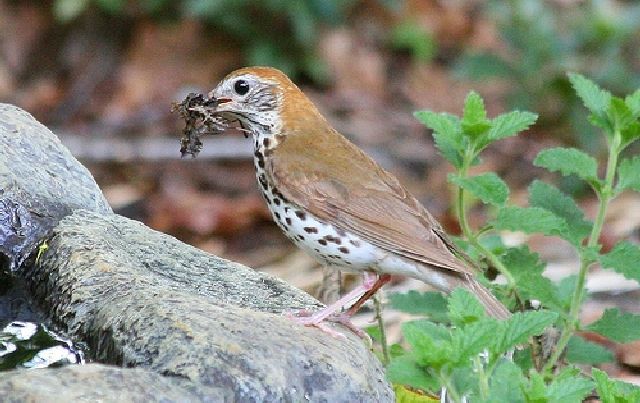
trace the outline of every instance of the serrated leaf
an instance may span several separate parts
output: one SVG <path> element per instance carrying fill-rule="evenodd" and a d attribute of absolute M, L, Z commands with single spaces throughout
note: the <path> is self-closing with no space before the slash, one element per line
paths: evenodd
<path fill-rule="evenodd" d="M 609 119 L 613 125 L 614 130 L 622 131 L 628 128 L 630 124 L 634 123 L 634 117 L 624 100 L 617 97 L 612 97 L 609 105 L 607 109 L 607 115 Z"/>
<path fill-rule="evenodd" d="M 469 362 L 469 360 L 490 347 L 495 339 L 495 335 L 499 328 L 499 322 L 491 318 L 485 318 L 479 321 L 457 328 L 453 329 L 451 336 L 451 343 L 454 355 L 450 355 L 449 359 L 453 361 L 455 356 L 455 362 L 463 365 Z"/>
<path fill-rule="evenodd" d="M 611 309 L 607 309 L 601 318 L 587 327 L 588 330 L 598 333 L 614 341 L 621 343 L 625 343 L 637 340 L 640 340 L 640 315 L 636 315 L 631 313 L 624 313 L 615 307 Z"/>
<path fill-rule="evenodd" d="M 539 259 L 539 255 L 530 251 L 526 245 L 515 248 L 508 249 L 502 258 L 502 260 L 509 270 L 515 280 L 516 287 L 520 295 L 528 300 L 535 299 L 540 301 L 544 307 L 560 309 L 561 305 L 555 286 L 549 278 L 543 276 L 545 264 Z"/>
<path fill-rule="evenodd" d="M 572 336 L 568 343 L 565 357 L 568 362 L 578 364 L 598 364 L 612 362 L 614 359 L 613 353 L 608 349 L 598 344 L 590 342 L 578 336 Z"/>
<path fill-rule="evenodd" d="M 462 165 L 462 153 L 464 149 L 462 142 L 462 131 L 459 118 L 453 115 L 442 113 L 437 113 L 430 111 L 420 111 L 413 114 L 419 121 L 432 130 L 435 144 L 445 159 L 459 169 Z"/>
<path fill-rule="evenodd" d="M 545 328 L 553 323 L 559 317 L 555 312 L 541 310 L 539 311 L 515 312 L 509 319 L 499 322 L 502 329 L 494 334 L 494 344 L 493 352 L 499 354 L 504 353 L 511 348 L 528 340 L 528 338 L 542 333 Z"/>
<path fill-rule="evenodd" d="M 616 192 L 620 192 L 626 189 L 631 189 L 640 192 L 640 156 L 633 157 L 635 158 L 621 160 L 618 170 L 618 181 L 616 185 Z"/>
<path fill-rule="evenodd" d="M 610 252 L 600 257 L 600 262 L 603 267 L 610 268 L 619 273 L 624 275 L 628 279 L 634 280 L 640 283 L 640 247 L 625 240 L 618 243 L 615 246 Z"/>
<path fill-rule="evenodd" d="M 440 293 L 435 291 L 421 292 L 412 290 L 404 294 L 396 293 L 390 295 L 390 302 L 392 307 L 403 312 L 414 314 L 421 314 L 430 317 L 431 320 L 438 322 L 448 322 L 447 309 L 447 302 L 444 296 Z"/>
<path fill-rule="evenodd" d="M 621 135 L 622 139 L 620 147 L 621 150 L 634 141 L 640 138 L 640 122 L 636 121 L 632 121 L 623 131 L 622 129 Z"/>
<path fill-rule="evenodd" d="M 455 325 L 459 326 L 477 321 L 486 316 L 484 307 L 472 293 L 465 289 L 461 288 L 456 288 L 451 293 L 447 300 L 447 306 L 450 320 Z"/>
<path fill-rule="evenodd" d="M 403 323 L 401 327 L 404 338 L 411 347 L 417 363 L 422 366 L 428 366 L 438 368 L 445 363 L 449 361 L 454 353 L 452 346 L 449 328 L 424 320 Z"/>
<path fill-rule="evenodd" d="M 530 207 L 526 208 L 509 206 L 500 210 L 496 219 L 493 223 L 494 228 L 498 230 L 502 230 L 521 231 L 527 233 L 541 233 L 547 235 L 561 236 L 567 234 L 568 226 L 565 220 L 549 211 L 538 207 Z"/>
<path fill-rule="evenodd" d="M 405 355 L 392 360 L 386 368 L 386 375 L 388 380 L 394 383 L 406 385 L 424 390 L 428 390 L 435 391 L 439 389 L 439 383 L 434 377 L 430 375 L 427 369 L 421 367 L 417 364 L 412 356 Z"/>
<path fill-rule="evenodd" d="M 584 399 L 593 389 L 593 382 L 579 374 L 579 371 L 573 368 L 564 368 L 553 380 L 547 387 L 547 394 L 549 402 L 568 403 L 581 403 Z"/>
<path fill-rule="evenodd" d="M 515 403 L 526 401 L 521 386 L 525 381 L 521 369 L 514 363 L 503 358 L 497 365 L 490 379 L 489 388 L 488 401 L 495 402 L 511 402 Z"/>
<path fill-rule="evenodd" d="M 465 100 L 461 125 L 464 133 L 472 137 L 476 137 L 487 131 L 491 125 L 487 118 L 483 100 L 480 95 L 473 91 L 471 91 L 467 96 Z"/>
<path fill-rule="evenodd" d="M 460 144 L 462 133 L 461 131 L 460 120 L 457 116 L 445 113 L 438 113 L 426 110 L 424 111 L 418 111 L 414 113 L 414 116 L 423 124 L 435 132 L 445 135 L 453 140 L 452 142 L 456 144 Z"/>
<path fill-rule="evenodd" d="M 509 194 L 509 189 L 505 182 L 496 174 L 492 172 L 488 172 L 480 175 L 464 178 L 452 174 L 448 176 L 449 181 L 469 192 L 481 200 L 486 204 L 490 204 L 500 206 L 506 202 Z"/>
<path fill-rule="evenodd" d="M 538 115 L 534 113 L 523 111 L 512 111 L 498 116 L 492 120 L 492 126 L 488 133 L 489 140 L 494 141 L 512 136 L 522 131 L 526 130 L 536 122 Z"/>
<path fill-rule="evenodd" d="M 604 403 L 619 403 L 636 402 L 640 401 L 640 387 L 632 384 L 616 380 L 610 379 L 605 372 L 597 368 L 592 368 L 592 376 L 596 384 L 596 389 L 601 402 Z"/>
<path fill-rule="evenodd" d="M 625 102 L 627 106 L 633 115 L 633 116 L 637 118 L 640 117 L 640 88 L 633 93 L 629 95 L 625 98 Z"/>
<path fill-rule="evenodd" d="M 565 176 L 573 174 L 587 181 L 597 181 L 597 161 L 589 155 L 575 148 L 558 148 L 544 149 L 538 154 L 533 163 L 536 166 L 545 168 L 552 172 L 559 171 Z"/>
<path fill-rule="evenodd" d="M 596 115 L 603 115 L 608 107 L 611 99 L 611 93 L 602 89 L 592 81 L 577 73 L 569 73 L 568 76 L 572 86 L 587 108 Z"/>
<path fill-rule="evenodd" d="M 538 207 L 543 208 L 566 220 L 569 229 L 568 238 L 575 245 L 580 245 L 582 240 L 590 234 L 591 230 L 592 224 L 584 218 L 584 214 L 576 204 L 574 200 L 563 193 L 555 187 L 539 180 L 535 180 L 529 187 L 529 205 L 533 207 Z"/>

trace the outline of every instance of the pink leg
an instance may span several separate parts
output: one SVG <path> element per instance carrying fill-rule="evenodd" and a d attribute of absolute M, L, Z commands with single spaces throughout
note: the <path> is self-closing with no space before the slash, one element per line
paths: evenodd
<path fill-rule="evenodd" d="M 293 319 L 299 323 L 309 326 L 316 325 L 338 311 L 349 302 L 362 294 L 366 294 L 376 283 L 377 275 L 366 272 L 364 274 L 363 284 L 357 287 L 341 298 L 332 304 L 316 312 L 310 316 L 304 317 L 293 317 Z"/>
<path fill-rule="evenodd" d="M 335 337 L 345 337 L 340 333 L 333 330 L 324 323 L 326 320 L 343 324 L 344 325 L 362 338 L 369 338 L 366 334 L 350 322 L 350 318 L 362 305 L 367 300 L 381 287 L 390 280 L 391 276 L 386 274 L 379 277 L 366 271 L 363 277 L 363 284 L 356 288 L 334 303 L 319 311 L 309 316 L 288 316 L 297 322 L 306 326 L 314 326 Z M 359 295 L 361 295 L 354 305 L 346 312 L 342 314 L 336 315 L 336 312 Z"/>

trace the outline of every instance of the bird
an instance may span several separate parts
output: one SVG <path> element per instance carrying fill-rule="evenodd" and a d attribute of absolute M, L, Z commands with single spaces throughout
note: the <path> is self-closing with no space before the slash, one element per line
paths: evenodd
<path fill-rule="evenodd" d="M 465 288 L 476 296 L 489 316 L 504 320 L 510 316 L 508 309 L 486 288 L 477 281 L 474 263 L 457 248 L 439 223 L 393 174 L 384 169 L 362 150 L 333 128 L 313 103 L 283 72 L 271 67 L 246 67 L 231 72 L 218 83 L 208 96 L 217 100 L 215 113 L 227 120 L 237 122 L 253 139 L 255 173 L 259 187 L 275 222 L 290 240 L 324 266 L 342 271 L 363 273 L 363 283 L 334 303 L 316 312 L 299 316 L 298 321 L 305 325 L 322 327 L 323 322 L 335 316 L 348 319 L 394 275 L 410 277 L 420 280 L 445 293 L 450 293 L 457 287 Z M 345 305 L 360 297 L 345 313 L 338 313 Z"/>

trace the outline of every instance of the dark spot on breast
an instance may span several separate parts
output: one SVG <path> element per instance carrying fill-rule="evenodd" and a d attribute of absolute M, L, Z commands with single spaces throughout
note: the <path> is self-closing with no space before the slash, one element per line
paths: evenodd
<path fill-rule="evenodd" d="M 285 220 L 288 226 L 289 224 L 289 226 L 292 225 L 292 221 L 290 217 L 286 217 Z"/>
<path fill-rule="evenodd" d="M 350 252 L 349 249 L 343 246 L 338 249 L 341 253 L 348 254 Z"/>
<path fill-rule="evenodd" d="M 255 148 L 258 148 L 259 146 L 258 140 L 256 138 L 255 144 Z"/>
<path fill-rule="evenodd" d="M 299 211 L 299 210 L 295 212 L 295 214 L 300 220 L 304 221 L 306 219 L 306 215 L 303 211 Z"/>
<path fill-rule="evenodd" d="M 288 213 L 289 209 L 289 207 L 285 207 L 284 209 L 285 213 Z"/>
<path fill-rule="evenodd" d="M 264 160 L 260 159 L 262 160 L 258 160 L 258 165 L 260 168 L 264 168 L 265 166 Z"/>
<path fill-rule="evenodd" d="M 279 220 L 281 219 L 281 217 L 279 213 L 278 212 L 274 212 L 274 216 Z"/>
<path fill-rule="evenodd" d="M 325 246 L 327 245 L 327 241 L 325 239 L 322 239 L 318 240 L 318 243 L 322 244 L 320 245 L 325 245 Z"/>
<path fill-rule="evenodd" d="M 259 181 L 262 187 L 265 191 L 268 190 L 268 183 L 264 174 L 263 174 L 259 176 Z"/>
<path fill-rule="evenodd" d="M 281 200 L 278 198 L 274 198 L 273 201 L 276 205 L 280 205 L 281 204 Z"/>
<path fill-rule="evenodd" d="M 314 248 L 314 251 L 318 253 L 320 253 L 320 250 L 318 248 Z"/>
<path fill-rule="evenodd" d="M 306 238 L 302 235 L 298 235 L 298 239 L 302 241 L 303 240 Z"/>
<path fill-rule="evenodd" d="M 305 227 L 302 229 L 306 232 L 311 234 L 312 233 L 317 234 L 318 232 L 318 231 L 317 227 Z M 326 245 L 326 240 L 325 243 Z"/>
<path fill-rule="evenodd" d="M 339 245 L 341 244 L 341 240 L 339 237 L 331 236 L 333 235 L 328 235 L 323 238 L 325 239 L 329 242 L 335 243 L 335 244 Z"/>
<path fill-rule="evenodd" d="M 269 147 L 270 141 L 270 139 L 269 138 L 265 138 L 264 137 L 263 142 L 264 147 Z"/>
<path fill-rule="evenodd" d="M 349 240 L 350 244 L 356 247 L 360 247 L 361 245 L 360 241 L 356 240 Z"/>

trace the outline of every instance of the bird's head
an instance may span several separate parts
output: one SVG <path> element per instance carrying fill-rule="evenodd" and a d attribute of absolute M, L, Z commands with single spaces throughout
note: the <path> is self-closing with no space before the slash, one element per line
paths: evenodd
<path fill-rule="evenodd" d="M 284 135 L 283 126 L 295 127 L 300 120 L 305 121 L 311 116 L 320 116 L 315 107 L 296 85 L 283 73 L 276 69 L 268 67 L 248 67 L 234 71 L 226 76 L 208 95 L 218 100 L 218 105 L 216 111 L 230 120 L 238 120 L 243 128 L 255 135 L 259 134 Z"/>

